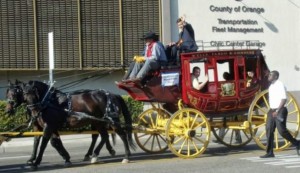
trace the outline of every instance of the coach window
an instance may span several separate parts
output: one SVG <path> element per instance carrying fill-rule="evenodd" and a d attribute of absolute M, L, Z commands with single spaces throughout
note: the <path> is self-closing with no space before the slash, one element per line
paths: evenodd
<path fill-rule="evenodd" d="M 257 63 L 257 59 L 254 55 L 253 57 L 246 57 L 245 60 L 246 71 L 248 72 L 249 71 L 255 72 L 256 71 Z"/>
<path fill-rule="evenodd" d="M 199 67 L 200 69 L 200 76 L 198 77 L 198 81 L 201 83 L 205 81 L 205 77 L 207 74 L 209 81 L 214 80 L 213 70 L 208 69 L 206 72 L 205 62 L 191 62 L 190 65 L 190 72 L 191 76 L 190 80 L 191 88 L 193 88 L 193 83 L 192 85 L 193 81 L 192 80 L 193 70 L 195 67 Z M 204 92 L 208 91 L 207 90 L 207 84 L 199 91 Z"/>
<path fill-rule="evenodd" d="M 233 63 L 234 63 L 233 59 L 228 59 L 230 60 L 221 60 L 217 61 L 217 69 L 218 77 L 218 81 L 223 81 L 234 80 L 234 76 Z"/>

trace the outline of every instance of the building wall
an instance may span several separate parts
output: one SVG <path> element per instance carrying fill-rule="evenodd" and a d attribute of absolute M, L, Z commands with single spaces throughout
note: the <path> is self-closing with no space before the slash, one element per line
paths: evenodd
<path fill-rule="evenodd" d="M 124 74 L 124 70 L 109 70 L 103 71 L 96 70 L 92 71 L 55 71 L 53 76 L 55 82 L 54 87 L 55 87 L 64 92 L 68 92 L 83 89 L 102 89 L 110 91 L 114 93 L 122 94 L 126 94 L 125 92 L 117 88 L 114 82 L 119 81 Z M 49 74 L 48 71 L 41 71 L 37 72 L 29 71 L 20 72 L 14 71 L 0 71 L 0 100 L 5 99 L 5 93 L 7 88 L 8 80 L 12 80 L 10 81 L 13 82 L 17 79 L 24 82 L 28 82 L 30 80 L 36 80 L 48 82 L 49 78 Z"/>
<path fill-rule="evenodd" d="M 199 0 L 170 0 L 171 11 L 170 13 L 171 25 L 171 35 L 172 40 L 176 41 L 178 32 L 176 25 L 176 20 L 179 16 L 186 15 L 186 21 L 191 23 L 195 31 L 196 40 L 205 42 L 205 46 L 210 46 L 216 49 L 216 44 L 225 46 L 233 43 L 233 41 L 241 41 L 235 48 L 239 48 L 242 43 L 246 49 L 246 42 L 241 40 L 258 40 L 262 45 L 252 47 L 262 49 L 270 70 L 278 70 L 280 73 L 280 78 L 286 85 L 288 90 L 293 91 L 300 91 L 300 77 L 300 36 L 299 32 L 300 28 L 300 1 L 296 0 L 284 0 L 279 1 L 271 0 Z M 227 27 L 257 29 L 258 32 L 252 33 L 229 32 Z M 247 21 L 251 24 L 246 23 L 238 24 L 242 20 Z M 231 23 L 235 22 L 237 24 L 224 24 L 224 21 Z M 233 47 L 224 47 L 220 46 L 219 49 L 231 48 Z M 170 40 L 164 40 L 166 43 Z"/>
<path fill-rule="evenodd" d="M 55 86 L 67 92 L 79 89 L 104 89 L 123 94 L 124 92 L 116 88 L 114 81 L 120 80 L 124 72 L 122 69 L 126 68 L 132 60 L 133 56 L 141 53 L 144 46 L 144 41 L 140 39 L 143 35 L 150 30 L 158 33 L 161 32 L 160 4 L 161 0 L 92 0 L 70 1 L 28 0 L 29 1 L 20 0 L 16 1 L 6 0 L 0 0 L 0 99 L 4 99 L 4 95 L 7 85 L 7 81 L 17 79 L 26 82 L 30 80 L 48 80 L 48 32 L 54 32 L 54 57 L 55 61 L 54 80 L 56 80 Z M 110 69 L 115 69 L 111 73 L 107 73 Z M 67 88 L 62 86 L 69 84 Z"/>
<path fill-rule="evenodd" d="M 186 20 L 192 24 L 194 28 L 196 36 L 196 40 L 201 44 L 200 40 L 206 42 L 206 45 L 212 46 L 212 49 L 222 49 L 231 47 L 214 47 L 215 41 L 220 44 L 226 45 L 231 43 L 235 40 L 257 40 L 265 44 L 261 48 L 263 51 L 268 65 L 271 70 L 277 69 L 281 74 L 280 78 L 286 85 L 288 90 L 294 92 L 298 100 L 300 100 L 300 65 L 300 34 L 298 33 L 300 28 L 300 2 L 296 0 L 274 1 L 276 0 L 241 0 L 239 1 L 231 0 L 162 0 L 161 3 L 162 13 L 162 41 L 166 44 L 172 41 L 177 41 L 178 30 L 175 22 L 178 17 L 182 15 L 186 15 Z M 81 89 L 105 89 L 116 93 L 127 94 L 123 91 L 118 89 L 114 83 L 122 78 L 125 70 L 113 71 L 110 74 L 109 71 L 79 71 L 54 71 L 55 86 L 62 89 L 66 92 Z M 0 71 L 0 99 L 3 99 L 6 88 L 7 80 L 13 80 L 18 79 L 26 82 L 29 80 L 48 80 L 48 71 Z M 212 27 L 223 28 L 231 27 L 240 28 L 263 28 L 263 32 L 251 33 L 234 33 L 226 31 L 222 32 L 216 32 Z M 240 10 L 229 12 L 216 11 L 215 7 L 226 7 L 234 9 L 240 7 L 256 8 L 261 13 Z M 228 25 L 220 24 L 218 19 L 231 21 L 242 20 L 252 20 L 255 24 L 248 25 L 244 24 Z M 61 86 L 78 81 L 78 84 L 71 85 L 67 88 Z M 89 79 L 83 81 L 84 77 Z M 96 78 L 90 76 L 96 75 Z M 240 44 L 245 43 L 241 41 Z"/>

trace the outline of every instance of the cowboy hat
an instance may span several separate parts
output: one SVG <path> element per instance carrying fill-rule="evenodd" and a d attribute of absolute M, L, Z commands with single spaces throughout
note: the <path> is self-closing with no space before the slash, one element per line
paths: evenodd
<path fill-rule="evenodd" d="M 149 31 L 151 32 L 146 33 L 143 37 L 142 39 L 157 39 L 158 37 L 158 36 L 155 32 Z"/>

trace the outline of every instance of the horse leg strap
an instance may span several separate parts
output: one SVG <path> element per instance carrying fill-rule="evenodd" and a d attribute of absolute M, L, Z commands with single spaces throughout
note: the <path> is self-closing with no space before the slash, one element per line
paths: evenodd
<path fill-rule="evenodd" d="M 90 115 L 83 112 L 75 112 L 74 111 L 70 112 L 70 115 L 73 115 L 71 114 L 78 116 L 76 117 L 80 119 L 78 120 L 85 119 L 90 119 L 103 122 L 109 122 L 107 120 L 98 118 L 95 117 Z"/>

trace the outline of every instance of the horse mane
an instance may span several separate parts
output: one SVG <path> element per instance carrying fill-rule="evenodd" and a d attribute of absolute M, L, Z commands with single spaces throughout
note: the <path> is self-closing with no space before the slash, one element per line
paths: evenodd
<path fill-rule="evenodd" d="M 49 85 L 43 82 L 35 80 L 31 80 L 26 84 L 28 85 L 24 88 L 28 87 L 29 88 L 35 88 L 37 89 L 41 99 L 43 99 L 47 92 L 49 88 Z"/>

